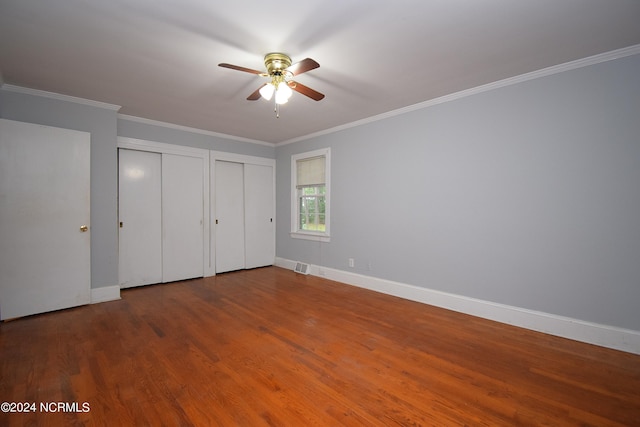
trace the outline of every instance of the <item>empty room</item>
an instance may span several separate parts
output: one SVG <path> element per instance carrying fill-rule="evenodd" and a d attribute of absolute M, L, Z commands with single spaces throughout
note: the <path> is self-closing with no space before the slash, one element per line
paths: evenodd
<path fill-rule="evenodd" d="M 0 0 L 0 426 L 640 426 L 640 9 L 640 2 L 630 0 L 452 1 L 319 1 L 273 4 L 251 0 L 224 3 L 211 0 Z"/>

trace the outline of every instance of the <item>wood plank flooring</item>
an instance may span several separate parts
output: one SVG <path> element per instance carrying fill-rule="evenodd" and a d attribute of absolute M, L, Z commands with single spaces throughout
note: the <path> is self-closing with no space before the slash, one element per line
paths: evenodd
<path fill-rule="evenodd" d="M 36 403 L 35 413 L 0 413 L 0 426 L 144 426 L 517 426 L 640 426 L 640 356 L 553 337 L 273 267 L 229 273 L 210 278 L 123 290 L 121 300 L 29 317 L 0 324 L 0 402 Z"/>

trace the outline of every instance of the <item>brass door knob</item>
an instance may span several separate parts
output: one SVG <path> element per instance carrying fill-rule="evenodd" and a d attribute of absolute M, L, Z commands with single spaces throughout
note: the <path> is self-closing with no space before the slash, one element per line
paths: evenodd
<path fill-rule="evenodd" d="M 80 228 L 81 233 L 82 232 L 84 232 L 88 231 L 88 226 L 84 225 L 83 224 Z"/>

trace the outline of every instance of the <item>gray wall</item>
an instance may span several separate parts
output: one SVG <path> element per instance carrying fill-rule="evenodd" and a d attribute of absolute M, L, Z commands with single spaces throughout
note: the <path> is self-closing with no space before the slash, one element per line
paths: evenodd
<path fill-rule="evenodd" d="M 423 287 L 612 326 L 640 330 L 640 94 L 640 56 L 633 56 L 569 71 L 470 96 L 409 113 L 277 148 L 277 256 Z M 323 147 L 332 147 L 331 243 L 320 243 L 290 238 L 290 155 Z M 348 268 L 347 258 L 355 258 L 356 268 Z"/>
<path fill-rule="evenodd" d="M 118 285 L 118 215 L 117 194 L 118 190 L 117 137 L 121 136 L 147 140 L 262 157 L 275 158 L 275 149 L 271 146 L 228 140 L 220 137 L 118 118 L 117 110 L 105 108 L 9 90 L 0 90 L 0 118 L 91 132 L 91 287 L 96 288 Z"/>

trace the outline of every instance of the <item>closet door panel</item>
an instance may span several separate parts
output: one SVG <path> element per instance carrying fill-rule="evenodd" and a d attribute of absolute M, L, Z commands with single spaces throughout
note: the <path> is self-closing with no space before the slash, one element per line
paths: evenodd
<path fill-rule="evenodd" d="M 119 283 L 122 288 L 162 282 L 162 253 L 161 188 L 161 155 L 157 153 L 120 149 L 119 154 L 119 219 L 120 223 L 119 234 Z"/>
<path fill-rule="evenodd" d="M 204 276 L 203 224 L 204 215 L 203 194 L 203 181 L 204 167 L 202 158 L 168 154 L 162 154 L 162 234 L 163 242 L 162 246 L 163 282 L 167 282 Z"/>
<path fill-rule="evenodd" d="M 273 168 L 269 166 L 252 164 L 244 164 L 245 224 L 245 268 L 252 268 L 273 265 L 275 258 L 274 211 Z"/>
<path fill-rule="evenodd" d="M 244 201 L 244 164 L 222 161 L 215 161 L 215 168 L 215 235 L 216 273 L 238 270 L 245 268 Z"/>

